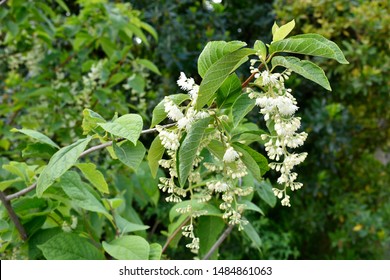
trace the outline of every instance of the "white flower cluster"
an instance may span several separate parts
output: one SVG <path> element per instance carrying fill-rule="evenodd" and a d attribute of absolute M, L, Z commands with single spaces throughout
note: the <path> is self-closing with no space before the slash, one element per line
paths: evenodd
<path fill-rule="evenodd" d="M 90 95 L 93 90 L 98 86 L 102 86 L 105 82 L 104 78 L 103 80 L 102 78 L 102 74 L 104 62 L 105 61 L 101 60 L 97 63 L 92 65 L 92 66 L 89 73 L 85 76 L 83 76 L 82 80 L 84 89 L 83 87 L 82 93 L 86 102 L 89 102 Z"/>
<path fill-rule="evenodd" d="M 11 54 L 14 50 L 13 46 L 5 50 L 5 53 L 9 53 L 7 62 L 9 67 L 11 71 L 15 71 L 19 69 L 20 65 L 25 65 L 28 70 L 28 76 L 33 77 L 41 73 L 41 68 L 39 64 L 45 57 L 45 52 L 43 47 L 41 43 L 34 39 L 33 48 L 25 54 L 19 53 Z"/>
<path fill-rule="evenodd" d="M 180 140 L 183 134 L 190 129 L 194 122 L 197 120 L 209 117 L 209 113 L 203 110 L 198 111 L 195 108 L 199 87 L 192 78 L 187 78 L 185 74 L 181 73 L 177 82 L 180 88 L 188 92 L 190 102 L 186 105 L 176 104 L 169 96 L 164 98 L 164 110 L 168 118 L 176 123 L 174 127 L 166 128 L 159 126 L 157 128 L 161 142 L 167 152 L 169 159 L 161 159 L 159 162 L 160 166 L 169 170 L 169 178 L 161 177 L 159 187 L 163 191 L 169 194 L 165 201 L 177 203 L 181 202 L 183 197 L 186 197 L 187 193 L 186 189 L 178 187 L 175 182 L 178 177 L 177 167 L 176 162 L 177 152 L 180 146 Z M 200 173 L 198 169 L 200 163 L 203 159 L 200 153 L 204 147 L 208 145 L 211 138 L 210 136 L 202 140 L 197 152 L 192 166 L 192 170 L 187 178 L 190 185 L 200 183 L 201 179 Z M 193 231 L 187 228 L 183 231 L 183 235 L 190 237 L 193 241 L 186 246 L 195 252 L 199 249 L 199 238 L 195 237 Z M 201 214 L 189 208 L 181 209 L 177 209 L 181 213 L 188 213 L 193 218 Z"/>
<path fill-rule="evenodd" d="M 264 115 L 264 118 L 271 131 L 273 130 L 270 135 L 264 134 L 260 137 L 265 141 L 265 149 L 269 158 L 280 162 L 270 162 L 269 167 L 281 173 L 277 181 L 279 184 L 284 186 L 283 190 L 275 188 L 273 190 L 275 195 L 281 199 L 282 206 L 290 206 L 290 197 L 287 193 L 287 187 L 294 191 L 302 187 L 302 183 L 296 182 L 297 173 L 292 172 L 293 167 L 301 163 L 305 160 L 307 153 L 302 153 L 298 154 L 289 152 L 288 148 L 296 148 L 302 145 L 307 137 L 307 133 L 303 132 L 299 133 L 297 131 L 300 127 L 301 123 L 299 117 L 293 116 L 298 109 L 296 100 L 291 93 L 291 89 L 286 89 L 283 82 L 288 79 L 291 72 L 287 70 L 282 73 L 271 73 L 267 70 L 256 73 L 257 83 L 261 85 L 265 92 L 261 93 L 251 91 L 249 97 L 256 100 L 256 105 L 260 107 L 260 113 Z"/>
<path fill-rule="evenodd" d="M 244 205 L 238 203 L 238 197 L 246 196 L 253 192 L 253 187 L 241 187 L 242 178 L 248 174 L 247 168 L 240 158 L 242 155 L 233 148 L 228 143 L 222 160 L 215 158 L 215 163 L 204 163 L 204 167 L 211 172 L 216 173 L 215 178 L 205 183 L 209 191 L 210 197 L 212 193 L 216 193 L 220 194 L 223 201 L 220 205 L 219 208 L 224 211 L 223 218 L 229 220 L 229 224 L 238 225 L 238 229 L 242 230 L 247 221 L 242 218 L 242 213 L 245 209 Z"/>

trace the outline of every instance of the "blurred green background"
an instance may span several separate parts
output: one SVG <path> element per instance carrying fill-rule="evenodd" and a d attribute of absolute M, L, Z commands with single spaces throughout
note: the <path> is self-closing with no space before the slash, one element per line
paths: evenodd
<path fill-rule="evenodd" d="M 254 1 L 242 0 L 203 1 L 175 0 L 150 1 L 135 0 L 114 2 L 129 2 L 135 10 L 134 14 L 156 30 L 159 40 L 153 40 L 153 33 L 148 34 L 149 44 L 145 48 L 134 46 L 134 57 L 141 56 L 155 63 L 161 75 L 147 74 L 142 69 L 135 73 L 143 96 L 109 95 L 101 94 L 111 107 L 98 104 L 95 109 L 108 117 L 116 111 L 136 110 L 147 117 L 157 102 L 166 96 L 177 92 L 176 80 L 181 70 L 199 82 L 197 71 L 197 58 L 208 40 L 241 40 L 251 45 L 258 39 L 268 43 L 272 40 L 270 31 L 274 21 L 281 25 L 295 18 L 296 26 L 292 35 L 302 33 L 318 33 L 337 43 L 344 53 L 350 65 L 342 65 L 318 58 L 316 62 L 325 70 L 333 90 L 328 92 L 311 82 L 293 75 L 289 82 L 300 107 L 298 114 L 302 117 L 302 129 L 310 134 L 303 148 L 310 155 L 297 171 L 304 188 L 292 195 L 292 208 L 278 206 L 272 208 L 264 204 L 266 215 L 253 223 L 262 240 L 262 252 L 257 253 L 251 243 L 238 232 L 233 232 L 224 243 L 219 252 L 222 259 L 390 259 L 390 122 L 389 80 L 390 72 L 390 6 L 389 1 L 297 0 Z M 6 88 L 15 87 L 19 82 L 17 77 L 11 77 L 5 65 L 0 65 L 0 88 L 1 92 L 0 117 L 1 124 L 0 153 L 3 163 L 16 157 L 13 151 L 9 129 L 17 125 L 41 128 L 50 121 L 50 127 L 41 129 L 61 143 L 68 143 L 81 133 L 77 128 L 84 101 L 59 105 L 59 101 L 48 99 L 46 104 L 38 104 L 32 100 L 20 102 L 20 108 L 10 108 L 5 102 Z M 0 28 L 13 29 L 16 34 L 23 31 L 34 32 L 21 18 L 21 7 L 35 4 L 28 1 L 10 1 L 20 8 L 14 10 L 15 14 L 4 15 L 0 5 Z M 162 209 L 148 208 L 146 202 L 138 202 L 138 209 L 145 209 L 145 218 L 163 217 Z M 47 120 L 47 107 L 61 111 L 63 107 L 68 111 L 66 119 Z M 79 4 L 74 1 L 64 1 L 74 14 L 79 13 Z M 185 249 L 176 249 L 176 258 L 189 258 Z M 59 11 L 55 1 L 35 1 L 47 2 Z M 135 106 L 127 107 L 122 104 L 130 101 Z M 76 127 L 72 133 L 66 132 L 69 127 Z M 46 40 L 41 36 L 37 36 L 36 40 Z M 142 107 L 136 104 L 142 99 Z M 121 174 L 117 180 L 125 180 Z M 32 44 L 24 48 L 34 48 Z M 247 73 L 243 69 L 242 78 Z M 272 173 L 268 175 L 272 181 Z"/>

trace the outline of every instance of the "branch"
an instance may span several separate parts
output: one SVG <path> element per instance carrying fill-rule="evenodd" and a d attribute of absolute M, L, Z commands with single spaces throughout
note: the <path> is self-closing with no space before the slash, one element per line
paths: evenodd
<path fill-rule="evenodd" d="M 242 88 L 243 89 L 247 87 L 252 79 L 253 79 L 256 73 L 255 71 L 254 73 L 253 73 L 243 82 L 241 86 Z M 258 67 L 259 72 L 264 66 L 264 63 L 267 63 L 265 62 L 263 63 L 261 63 Z M 269 56 L 267 56 L 266 61 L 269 61 Z"/>
<path fill-rule="evenodd" d="M 5 207 L 11 219 L 15 225 L 17 229 L 22 240 L 27 240 L 27 234 L 24 228 L 16 214 L 9 202 L 2 191 L 0 191 L 0 199 L 3 204 Z"/>
<path fill-rule="evenodd" d="M 1 2 L 0 0 L 0 5 L 4 4 L 4 2 L 5 4 L 7 0 L 2 0 Z"/>
<path fill-rule="evenodd" d="M 234 227 L 234 225 L 229 225 L 229 226 L 223 233 L 216 242 L 211 248 L 207 254 L 203 257 L 203 260 L 208 260 L 212 255 L 218 248 L 223 242 L 231 232 Z"/>
<path fill-rule="evenodd" d="M 5 199 L 7 201 L 17 198 L 28 193 L 36 188 L 37 183 L 34 183 L 28 187 L 16 193 L 6 196 Z M 113 144 L 113 140 L 105 143 L 94 146 L 86 150 L 82 153 L 80 154 L 79 159 L 95 151 L 111 146 Z M 147 134 L 156 132 L 157 131 L 156 127 L 151 129 L 147 129 L 142 131 L 141 134 Z M 161 127 L 166 128 L 167 128 L 171 127 L 175 125 L 175 123 L 165 125 Z M 123 141 L 126 139 L 122 138 L 120 138 L 115 141 L 119 142 Z"/>
<path fill-rule="evenodd" d="M 166 249 L 167 249 L 169 245 L 175 237 L 181 230 L 184 225 L 186 225 L 191 218 L 191 216 L 188 216 L 178 227 L 172 234 L 173 235 L 169 236 L 167 240 L 162 249 L 162 253 L 164 253 Z"/>

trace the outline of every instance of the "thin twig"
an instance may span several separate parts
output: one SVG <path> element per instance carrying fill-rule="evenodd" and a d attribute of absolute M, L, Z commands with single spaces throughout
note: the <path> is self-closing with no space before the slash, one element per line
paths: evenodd
<path fill-rule="evenodd" d="M 33 184 L 26 188 L 16 193 L 9 195 L 5 197 L 7 201 L 11 201 L 11 200 L 19 197 L 24 195 L 33 190 L 36 188 L 37 183 L 33 183 Z"/>
<path fill-rule="evenodd" d="M 229 226 L 223 233 L 212 247 L 209 251 L 203 258 L 203 260 L 208 260 L 212 255 L 218 248 L 223 242 L 231 232 L 234 227 L 234 225 L 229 225 Z"/>
<path fill-rule="evenodd" d="M 0 199 L 3 204 L 5 207 L 11 219 L 15 225 L 16 229 L 17 229 L 22 240 L 27 240 L 27 234 L 24 228 L 16 214 L 9 201 L 7 201 L 6 197 L 2 191 L 0 191 Z"/>
<path fill-rule="evenodd" d="M 31 191 L 35 189 L 37 185 L 37 183 L 35 183 L 16 193 L 6 196 L 5 199 L 7 201 L 14 199 L 26 194 Z M 94 146 L 86 150 L 82 153 L 80 154 L 79 158 L 81 158 L 95 151 L 111 146 L 113 143 L 113 141 L 108 141 L 108 142 Z M 141 134 L 147 134 L 152 133 L 157 131 L 156 127 L 151 129 L 148 129 L 141 131 Z M 175 125 L 175 123 L 171 123 L 171 124 L 164 125 L 161 127 L 166 128 L 167 128 L 171 127 Z M 122 138 L 121 138 L 116 140 L 117 143 L 126 139 Z"/>
<path fill-rule="evenodd" d="M 2 0 L 1 2 L 0 0 L 0 5 L 4 4 L 7 0 Z"/>
<path fill-rule="evenodd" d="M 164 253 L 166 249 L 167 249 L 169 245 L 175 237 L 181 230 L 184 225 L 186 225 L 191 218 L 191 216 L 188 216 L 178 227 L 168 238 L 162 249 L 162 253 Z"/>

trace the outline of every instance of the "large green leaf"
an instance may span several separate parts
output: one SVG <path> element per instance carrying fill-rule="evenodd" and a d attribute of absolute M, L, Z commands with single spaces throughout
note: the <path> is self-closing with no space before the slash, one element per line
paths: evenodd
<path fill-rule="evenodd" d="M 231 106 L 240 94 L 242 91 L 241 81 L 240 80 L 236 74 L 232 74 L 227 78 L 218 90 L 216 100 L 217 104 L 219 108 L 227 108 Z"/>
<path fill-rule="evenodd" d="M 157 135 L 153 141 L 149 149 L 147 157 L 148 162 L 153 178 L 155 178 L 157 174 L 159 166 L 159 160 L 161 160 L 163 155 L 165 151 L 165 149 L 161 142 L 160 138 Z"/>
<path fill-rule="evenodd" d="M 254 108 L 255 104 L 255 100 L 249 98 L 248 94 L 241 94 L 235 101 L 233 104 L 231 112 L 232 115 L 233 125 L 235 128 L 245 116 Z"/>
<path fill-rule="evenodd" d="M 179 165 L 178 172 L 179 182 L 181 186 L 184 186 L 186 182 L 190 172 L 193 167 L 193 162 L 196 156 L 198 148 L 203 137 L 206 129 L 210 121 L 210 118 L 205 118 L 196 121 L 191 127 L 188 132 L 179 149 L 178 154 L 178 167 Z"/>
<path fill-rule="evenodd" d="M 268 181 L 261 181 L 261 182 L 256 184 L 256 190 L 260 197 L 265 202 L 270 206 L 273 207 L 275 206 L 277 201 L 276 197 L 273 192 L 271 183 L 267 180 Z"/>
<path fill-rule="evenodd" d="M 270 54 L 273 54 L 279 52 L 298 53 L 308 55 L 319 56 L 334 59 L 342 64 L 348 64 L 349 62 L 345 59 L 344 55 L 338 46 L 333 42 L 318 34 L 303 34 L 301 35 L 293 36 L 286 39 L 274 42 L 270 46 L 269 50 Z"/>
<path fill-rule="evenodd" d="M 78 141 L 68 146 L 62 148 L 55 153 L 50 160 L 48 164 L 44 169 L 38 178 L 36 191 L 38 196 L 42 196 L 43 192 L 54 183 L 54 181 L 60 177 L 71 167 L 75 164 L 80 155 L 85 149 L 92 137 L 88 136 L 87 138 L 78 140 Z"/>
<path fill-rule="evenodd" d="M 133 170 L 136 171 L 144 158 L 146 150 L 142 143 L 138 140 L 137 145 L 135 145 L 128 141 L 126 141 L 121 143 L 117 144 L 114 143 L 113 147 L 116 155 L 120 161 L 129 167 Z"/>
<path fill-rule="evenodd" d="M 151 244 L 150 245 L 149 260 L 159 260 L 161 259 L 162 251 L 162 246 L 160 244 L 156 243 L 153 243 Z"/>
<path fill-rule="evenodd" d="M 48 137 L 45 135 L 37 131 L 29 129 L 18 129 L 14 128 L 10 131 L 15 132 L 19 132 L 31 137 L 39 141 L 40 142 L 47 144 L 58 149 L 60 148 L 59 146 Z"/>
<path fill-rule="evenodd" d="M 285 67 L 306 78 L 320 85 L 331 92 L 331 88 L 328 80 L 323 70 L 318 66 L 310 61 L 306 60 L 301 60 L 295 57 L 287 56 L 277 56 L 272 59 L 272 66 L 275 67 L 279 65 Z"/>
<path fill-rule="evenodd" d="M 86 183 L 82 182 L 80 177 L 75 171 L 69 171 L 61 177 L 60 184 L 66 195 L 70 198 L 72 203 L 76 206 L 86 210 L 100 213 L 104 214 L 107 218 L 112 219 L 111 216 L 101 202 L 94 196 L 92 192 L 90 192 L 89 187 Z"/>
<path fill-rule="evenodd" d="M 134 236 L 123 236 L 108 243 L 104 241 L 102 243 L 104 249 L 107 253 L 113 257 L 118 260 L 145 260 L 149 259 L 149 255 L 150 249 L 149 243 L 142 237 L 133 235 Z"/>
<path fill-rule="evenodd" d="M 243 226 L 244 230 L 243 230 L 244 232 L 249 238 L 252 242 L 253 245 L 260 251 L 261 251 L 262 243 L 261 239 L 258 233 L 251 223 L 249 223 Z"/>
<path fill-rule="evenodd" d="M 207 144 L 207 149 L 215 156 L 219 159 L 222 160 L 225 152 L 226 150 L 225 146 L 220 140 L 212 139 L 208 145 Z"/>
<path fill-rule="evenodd" d="M 246 200 L 245 200 L 241 202 L 243 203 L 241 204 L 245 204 L 245 209 L 246 211 L 249 210 L 257 212 L 264 216 L 265 216 L 265 215 L 262 209 L 258 206 L 250 201 Z"/>
<path fill-rule="evenodd" d="M 153 127 L 161 122 L 167 117 L 167 113 L 165 111 L 165 99 L 163 99 L 154 109 L 152 114 L 152 118 L 151 127 Z M 170 95 L 169 98 L 174 104 L 179 105 L 185 101 L 190 99 L 190 96 L 187 94 L 173 94 L 175 95 Z"/>
<path fill-rule="evenodd" d="M 105 258 L 102 252 L 100 251 L 89 242 L 88 239 L 84 238 L 72 233 L 64 233 L 64 232 L 56 235 L 43 244 L 37 246 L 43 253 L 46 259 L 51 260 L 104 260 Z"/>
<path fill-rule="evenodd" d="M 223 41 L 213 41 L 208 43 L 207 43 L 205 47 L 201 53 L 198 59 L 198 69 L 199 75 L 203 78 L 205 74 L 212 64 L 213 64 L 225 55 L 246 46 L 246 42 L 236 41 L 227 42 Z"/>
<path fill-rule="evenodd" d="M 242 64 L 246 61 L 249 55 L 257 53 L 252 49 L 244 48 L 235 51 L 226 55 L 221 58 L 216 62 L 210 66 L 205 75 L 205 76 L 200 85 L 199 90 L 196 106 L 198 110 L 211 101 L 215 98 L 216 92 L 232 72 L 233 72 Z"/>
<path fill-rule="evenodd" d="M 103 175 L 100 171 L 96 169 L 96 165 L 92 163 L 80 163 L 76 164 L 76 167 L 79 168 L 87 180 L 97 189 L 101 192 L 104 193 L 109 193 L 108 186 L 108 185 Z"/>
<path fill-rule="evenodd" d="M 253 162 L 250 158 L 252 158 L 256 164 L 259 169 L 260 173 L 253 174 L 256 179 L 261 180 L 261 176 L 263 175 L 269 170 L 267 158 L 255 150 L 248 146 L 240 143 L 239 142 L 235 142 L 234 144 L 233 142 L 233 147 L 242 153 L 243 153 L 243 155 L 242 159 L 246 166 L 250 169 L 252 173 L 257 171 L 255 167 L 251 166 Z"/>
<path fill-rule="evenodd" d="M 159 75 L 161 75 L 161 74 L 158 68 L 154 63 L 149 60 L 145 59 L 136 59 L 136 61 L 137 63 L 142 65 L 146 67 L 146 68 Z"/>
<path fill-rule="evenodd" d="M 197 235 L 200 241 L 200 248 L 199 253 L 200 257 L 204 257 L 215 243 L 220 235 L 225 226 L 225 222 L 219 217 L 211 216 L 203 216 L 199 218 L 199 222 L 197 226 Z M 213 254 L 209 259 L 218 259 L 218 249 Z"/>
<path fill-rule="evenodd" d="M 126 114 L 116 119 L 112 122 L 102 123 L 99 124 L 104 130 L 116 136 L 124 138 L 130 141 L 135 145 L 141 133 L 143 125 L 142 117 L 137 114 Z"/>
<path fill-rule="evenodd" d="M 115 213 L 114 218 L 115 218 L 115 222 L 119 229 L 121 234 L 128 233 L 128 232 L 143 231 L 148 229 L 150 227 L 144 225 L 133 223 L 120 216 L 119 214 Z"/>

